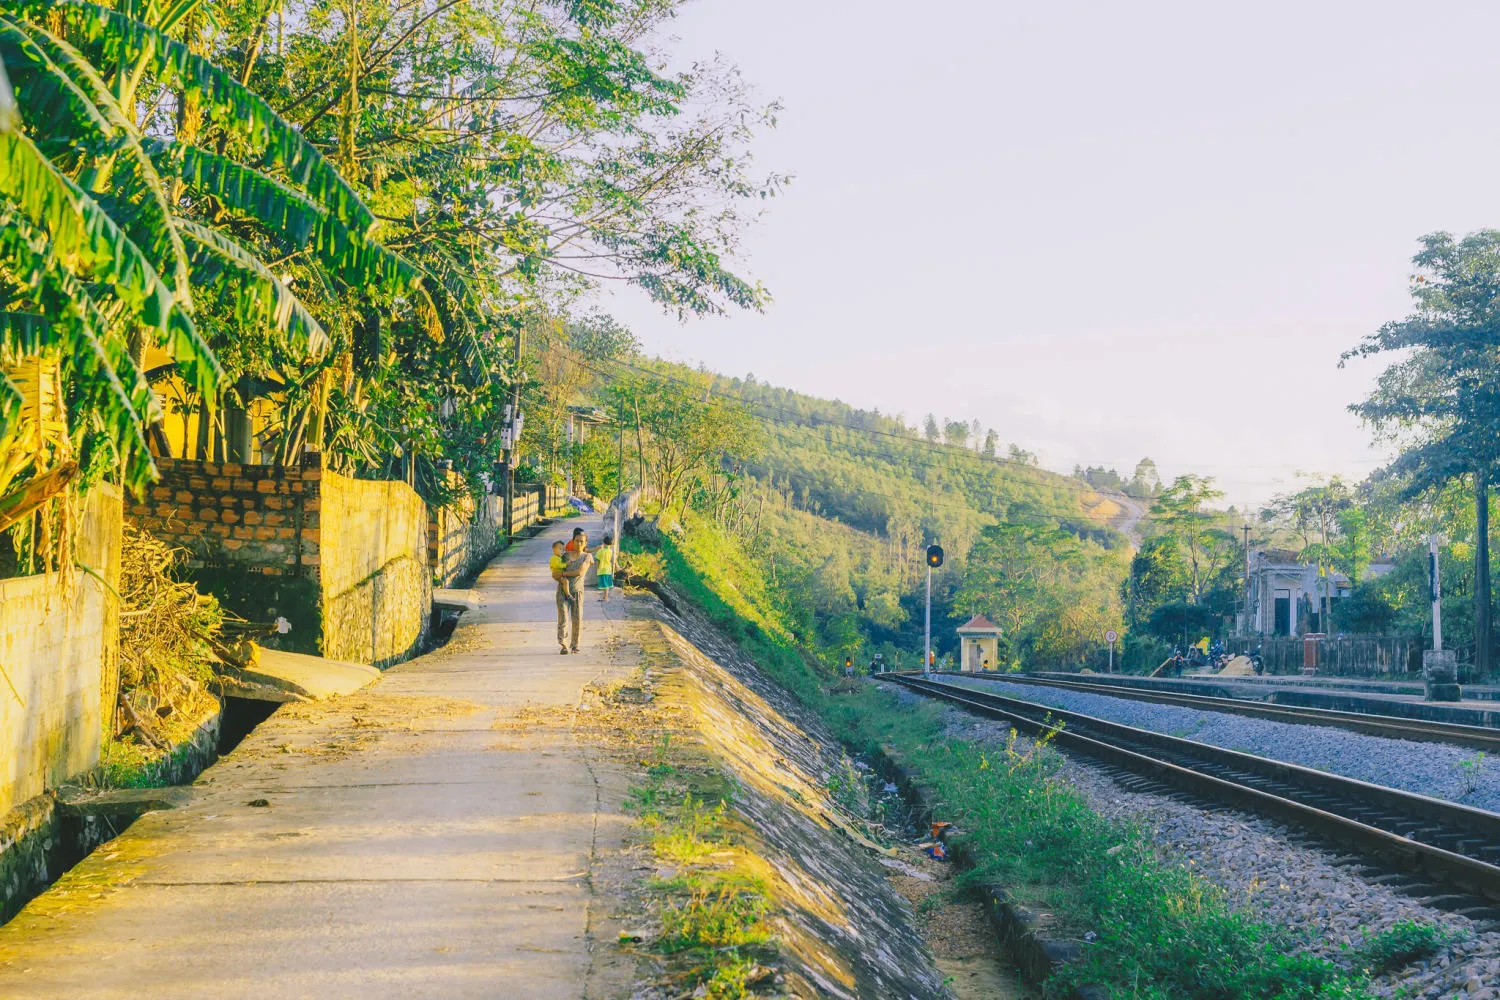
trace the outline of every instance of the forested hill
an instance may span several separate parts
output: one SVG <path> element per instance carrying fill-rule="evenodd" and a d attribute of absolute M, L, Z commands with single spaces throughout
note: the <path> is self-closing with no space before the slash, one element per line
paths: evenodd
<path fill-rule="evenodd" d="M 1004 455 L 998 452 L 996 434 L 972 435 L 973 445 L 953 443 L 955 423 L 945 428 L 947 440 L 933 440 L 894 417 L 747 379 L 716 380 L 716 388 L 743 402 L 764 426 L 764 451 L 744 464 L 757 481 L 786 493 L 794 506 L 910 547 L 938 539 L 964 553 L 981 527 L 994 522 L 1053 522 L 1068 532 L 1113 548 L 1121 539 L 1107 526 L 1120 512 L 1116 504 L 1082 481 L 1040 468 L 1035 458 L 1012 444 Z"/>
<path fill-rule="evenodd" d="M 835 657 L 878 653 L 911 666 L 922 650 L 924 548 L 936 541 L 948 557 L 934 577 L 934 638 L 941 653 L 957 645 L 952 629 L 973 614 L 985 613 L 1005 629 L 1004 663 L 1076 661 L 1099 648 L 1099 636 L 1121 622 L 1120 598 L 1132 551 L 1111 525 L 1123 509 L 1083 478 L 1044 470 L 1033 455 L 972 423 L 928 417 L 915 429 L 897 417 L 764 384 L 644 357 L 631 335 L 605 318 L 590 323 L 539 328 L 530 341 L 539 378 L 528 398 L 526 473 L 556 477 L 568 466 L 594 496 L 610 496 L 618 487 L 647 482 L 651 505 L 683 530 L 675 536 L 704 566 L 755 566 L 743 574 L 781 595 L 779 614 L 807 648 Z M 610 419 L 578 449 L 569 443 L 565 415 L 582 404 Z"/>

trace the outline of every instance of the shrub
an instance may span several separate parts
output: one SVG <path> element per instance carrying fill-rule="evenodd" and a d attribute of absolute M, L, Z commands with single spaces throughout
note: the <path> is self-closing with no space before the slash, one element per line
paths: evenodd
<path fill-rule="evenodd" d="M 1370 973 L 1378 975 L 1399 969 L 1420 959 L 1432 956 L 1453 939 L 1452 933 L 1436 925 L 1407 919 L 1400 921 L 1390 927 L 1367 938 L 1359 953 L 1363 965 Z"/>

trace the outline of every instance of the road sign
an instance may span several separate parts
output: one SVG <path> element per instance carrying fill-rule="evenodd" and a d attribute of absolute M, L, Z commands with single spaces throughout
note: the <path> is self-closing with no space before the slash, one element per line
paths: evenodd
<path fill-rule="evenodd" d="M 1104 637 L 1106 642 L 1112 644 L 1119 640 L 1117 631 L 1113 629 L 1109 629 L 1105 633 Z"/>

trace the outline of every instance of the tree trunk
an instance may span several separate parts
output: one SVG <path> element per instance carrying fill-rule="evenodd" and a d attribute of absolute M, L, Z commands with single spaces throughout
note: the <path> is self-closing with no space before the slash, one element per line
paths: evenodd
<path fill-rule="evenodd" d="M 1475 611 L 1475 671 L 1480 676 L 1488 675 L 1491 665 L 1491 621 L 1488 494 L 1487 469 L 1475 471 L 1474 480 L 1476 512 L 1475 580 L 1474 585 Z"/>

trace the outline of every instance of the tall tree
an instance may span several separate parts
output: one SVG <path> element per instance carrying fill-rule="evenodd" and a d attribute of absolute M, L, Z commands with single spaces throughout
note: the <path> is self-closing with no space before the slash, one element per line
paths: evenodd
<path fill-rule="evenodd" d="M 1176 478 L 1173 483 L 1160 491 L 1151 511 L 1153 521 L 1163 534 L 1174 541 L 1183 552 L 1189 572 L 1189 602 L 1196 604 L 1201 599 L 1211 578 L 1221 566 L 1234 545 L 1234 539 L 1216 524 L 1216 514 L 1205 506 L 1224 495 L 1214 486 L 1211 478 L 1194 475 L 1184 475 Z"/>
<path fill-rule="evenodd" d="M 1424 236 L 1410 287 L 1416 310 L 1403 320 L 1387 323 L 1344 355 L 1344 360 L 1397 351 L 1402 355 L 1385 369 L 1368 399 L 1350 407 L 1380 435 L 1404 445 L 1403 453 L 1385 471 L 1408 479 L 1408 498 L 1463 476 L 1471 483 L 1477 524 L 1474 554 L 1475 667 L 1481 673 L 1488 672 L 1492 661 L 1491 598 L 1488 531 L 1489 483 L 1500 460 L 1500 230 L 1482 230 L 1459 239 L 1442 232 Z"/>

